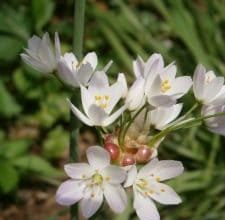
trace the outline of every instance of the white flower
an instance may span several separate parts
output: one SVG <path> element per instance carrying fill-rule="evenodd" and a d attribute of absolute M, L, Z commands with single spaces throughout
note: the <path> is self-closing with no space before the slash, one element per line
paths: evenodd
<path fill-rule="evenodd" d="M 173 63 L 162 69 L 152 82 L 147 82 L 146 87 L 148 88 L 147 91 L 148 100 L 149 104 L 156 107 L 159 106 L 166 106 L 170 105 L 175 104 L 177 99 L 182 97 L 185 93 L 186 94 L 192 85 L 192 81 L 191 77 L 187 76 L 177 77 L 176 79 L 176 67 Z"/>
<path fill-rule="evenodd" d="M 129 90 L 128 93 L 126 101 L 128 107 L 131 111 L 139 109 L 141 106 L 145 104 L 146 100 L 146 95 L 148 92 L 148 87 L 152 85 L 151 84 L 153 80 L 156 76 L 159 71 L 163 68 L 163 59 L 161 55 L 159 54 L 153 54 L 145 63 L 140 56 L 134 61 L 133 62 L 133 68 L 136 79 L 135 81 Z"/>
<path fill-rule="evenodd" d="M 171 122 L 177 118 L 180 113 L 182 109 L 183 104 L 177 104 L 167 107 L 159 107 L 153 110 L 149 111 L 147 118 L 147 121 L 149 121 L 149 124 L 153 125 L 156 129 L 161 130 L 163 130 L 166 126 L 167 125 Z"/>
<path fill-rule="evenodd" d="M 92 75 L 97 65 L 97 56 L 95 52 L 90 52 L 85 56 L 81 62 L 79 62 L 73 53 L 65 53 L 65 55 L 60 57 L 60 59 L 58 63 L 58 75 L 63 82 L 69 85 L 74 87 L 78 87 L 82 85 L 86 86 Z"/>
<path fill-rule="evenodd" d="M 65 171 L 71 179 L 64 182 L 60 186 L 56 194 L 56 199 L 59 204 L 69 206 L 75 203 L 80 201 L 80 205 L 82 213 L 85 218 L 88 218 L 95 214 L 100 207 L 103 201 L 104 196 L 108 204 L 113 211 L 117 213 L 121 213 L 127 205 L 127 199 L 126 194 L 124 190 L 120 184 L 125 180 L 126 176 L 126 172 L 121 168 L 117 166 L 110 165 L 110 156 L 108 152 L 104 149 L 98 146 L 88 147 L 86 154 L 87 154 L 87 159 L 89 164 L 85 163 L 74 163 L 65 165 Z"/>
<path fill-rule="evenodd" d="M 28 49 L 24 49 L 26 53 L 22 53 L 21 56 L 23 61 L 34 69 L 43 73 L 50 73 L 56 70 L 58 60 L 60 57 L 61 52 L 60 49 L 60 44 L 59 40 L 58 33 L 55 33 L 55 51 L 53 50 L 51 42 L 48 33 L 45 33 L 42 38 L 42 39 L 34 35 L 33 37 L 28 40 Z"/>
<path fill-rule="evenodd" d="M 126 187 L 133 186 L 134 199 L 133 206 L 138 216 L 142 220 L 159 220 L 160 218 L 159 214 L 155 205 L 152 200 L 154 200 L 162 204 L 170 205 L 177 204 L 181 203 L 181 199 L 172 188 L 167 185 L 159 182 L 169 179 L 173 178 L 179 175 L 183 172 L 183 168 L 182 163 L 178 161 L 166 160 L 159 161 L 156 157 L 146 165 L 141 168 L 137 174 L 137 169 L 135 165 L 129 167 L 127 179 L 124 185 Z"/>
<path fill-rule="evenodd" d="M 206 125 L 210 131 L 215 133 L 217 134 L 224 135 L 225 137 L 225 115 L 220 115 L 222 116 L 218 116 L 206 119 L 205 121 Z M 215 105 L 203 106 L 202 109 L 202 115 L 205 116 L 212 115 L 225 112 L 225 105 L 223 104 L 224 105 L 219 105 L 213 106 Z"/>
<path fill-rule="evenodd" d="M 201 102 L 203 104 L 221 104 L 225 102 L 225 93 L 224 78 L 222 77 L 216 77 L 215 72 L 211 71 L 206 72 L 206 70 L 204 66 L 200 64 L 196 67 L 196 68 L 193 79 L 193 88 L 194 94 L 197 100 Z"/>
<path fill-rule="evenodd" d="M 91 79 L 87 90 L 84 86 L 81 86 L 81 98 L 84 111 L 86 115 L 81 112 L 71 103 L 71 109 L 73 112 L 81 121 L 89 126 L 107 126 L 113 123 L 123 112 L 126 108 L 126 106 L 123 106 L 113 113 L 111 114 L 112 110 L 124 94 L 124 84 L 119 79 L 117 82 L 110 86 L 105 72 L 101 71 L 96 71 Z"/>

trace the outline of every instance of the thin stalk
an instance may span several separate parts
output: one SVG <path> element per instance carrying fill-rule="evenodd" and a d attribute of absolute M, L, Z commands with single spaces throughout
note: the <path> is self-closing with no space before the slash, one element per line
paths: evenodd
<path fill-rule="evenodd" d="M 81 60 L 83 55 L 83 40 L 84 30 L 85 10 L 85 6 L 86 0 L 75 0 L 74 9 L 74 18 L 73 45 L 73 51 L 75 54 L 78 60 Z M 74 115 L 71 111 L 70 113 L 70 127 L 71 131 L 70 136 L 70 161 L 75 162 L 73 161 L 77 161 L 78 157 L 78 152 L 77 148 L 78 146 L 77 142 L 77 138 L 79 130 L 79 121 Z M 70 209 L 71 220 L 77 220 L 79 219 L 78 206 L 76 205 L 72 205 Z M 74 103 L 78 104 L 79 91 L 75 91 L 73 97 L 72 95 L 71 102 Z"/>
<path fill-rule="evenodd" d="M 123 147 L 125 136 L 129 128 L 136 118 L 143 110 L 146 106 L 145 104 L 144 106 L 139 109 L 131 119 L 128 123 L 127 126 L 125 126 L 124 130 L 121 131 L 120 143 L 122 146 L 120 147 Z"/>
<path fill-rule="evenodd" d="M 203 116 L 196 118 L 188 120 L 184 120 L 182 123 L 182 121 L 178 124 L 173 125 L 160 132 L 154 136 L 153 137 L 149 142 L 148 146 L 153 146 L 156 142 L 173 131 L 184 128 L 187 128 L 187 125 L 192 126 L 200 125 L 202 121 L 206 120 L 207 119 L 216 117 L 225 116 L 225 112 L 220 112 L 220 113 L 208 115 L 207 116 Z"/>

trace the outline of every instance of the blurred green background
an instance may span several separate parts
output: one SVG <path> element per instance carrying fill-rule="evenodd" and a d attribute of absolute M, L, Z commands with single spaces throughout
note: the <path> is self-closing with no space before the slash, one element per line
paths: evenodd
<path fill-rule="evenodd" d="M 27 40 L 34 34 L 41 35 L 48 30 L 53 38 L 54 31 L 58 31 L 61 39 L 63 51 L 72 50 L 73 17 L 73 0 L 2 0 L 0 8 L 0 198 L 0 220 L 13 219 L 4 213 L 11 207 L 23 207 L 28 201 L 21 202 L 20 194 L 25 190 L 40 189 L 51 189 L 53 196 L 57 185 L 62 176 L 62 166 L 68 159 L 68 144 L 69 136 L 68 131 L 69 111 L 64 98 L 72 95 L 63 89 L 59 82 L 52 77 L 47 78 L 24 65 L 21 60 L 19 55 L 26 46 Z M 192 75 L 197 63 L 202 63 L 208 68 L 215 70 L 217 74 L 225 75 L 225 0 L 123 0 L 110 0 L 106 1 L 88 0 L 86 10 L 85 51 L 96 51 L 99 57 L 99 66 L 103 66 L 111 59 L 115 62 L 109 72 L 112 77 L 119 72 L 125 72 L 129 79 L 133 79 L 131 62 L 138 54 L 145 58 L 155 52 L 162 53 L 167 63 L 175 60 L 179 69 L 179 74 Z M 175 189 L 183 198 L 183 203 L 178 206 L 168 206 L 160 207 L 160 211 L 162 220 L 225 220 L 225 145 L 224 138 L 211 134 L 203 128 L 195 127 L 169 136 L 161 148 L 159 156 L 162 159 L 175 159 L 182 160 L 186 169 L 185 174 L 171 182 Z M 39 220 L 45 219 L 52 220 L 65 219 L 57 208 L 51 208 L 53 213 L 41 217 L 35 214 Z M 121 216 L 113 217 L 118 220 L 126 219 L 129 214 L 131 219 L 136 219 L 129 210 Z M 193 95 L 191 94 L 184 98 L 187 106 L 193 104 Z M 26 217 L 17 216 L 16 219 L 37 219 Z"/>

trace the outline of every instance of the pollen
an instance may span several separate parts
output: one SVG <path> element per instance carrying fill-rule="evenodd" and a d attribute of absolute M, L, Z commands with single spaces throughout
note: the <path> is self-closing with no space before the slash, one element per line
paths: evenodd
<path fill-rule="evenodd" d="M 103 94 L 105 95 L 96 95 L 94 96 L 96 105 L 103 109 L 107 108 L 109 105 L 110 97 L 111 96 L 107 95 Z"/>
<path fill-rule="evenodd" d="M 148 190 L 150 191 L 147 193 L 152 194 L 154 193 L 154 190 Z"/>
<path fill-rule="evenodd" d="M 109 181 L 110 179 L 110 177 L 108 175 L 105 179 L 107 180 L 105 181 Z"/>
<path fill-rule="evenodd" d="M 165 192 L 165 189 L 160 189 L 161 192 Z"/>
<path fill-rule="evenodd" d="M 161 92 L 165 93 L 166 92 L 171 89 L 171 85 L 169 81 L 170 80 L 165 79 L 167 80 L 163 80 L 161 84 Z"/>
<path fill-rule="evenodd" d="M 158 183 L 160 181 L 160 177 L 157 177 L 155 178 Z"/>

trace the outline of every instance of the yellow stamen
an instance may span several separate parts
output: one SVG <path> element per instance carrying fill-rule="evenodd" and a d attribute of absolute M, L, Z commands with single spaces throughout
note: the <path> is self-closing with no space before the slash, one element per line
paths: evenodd
<path fill-rule="evenodd" d="M 171 86 L 169 80 L 165 79 L 167 80 L 163 80 L 161 84 L 161 92 L 165 93 L 166 92 L 170 89 L 171 89 Z"/>

